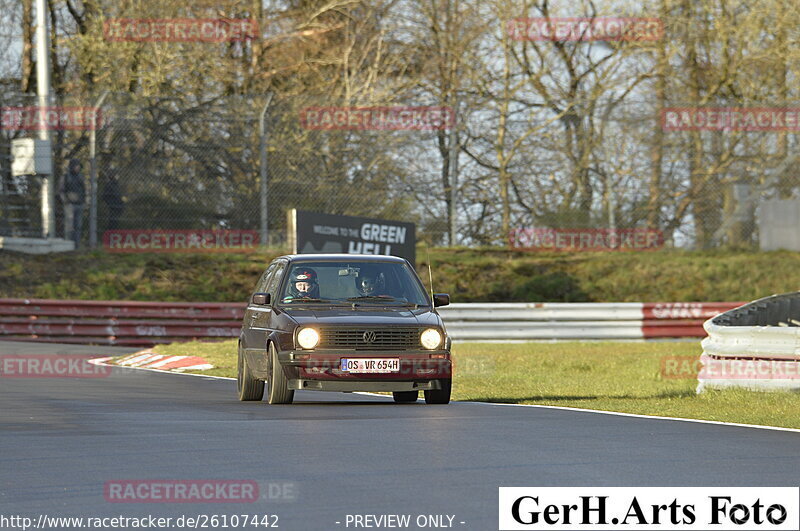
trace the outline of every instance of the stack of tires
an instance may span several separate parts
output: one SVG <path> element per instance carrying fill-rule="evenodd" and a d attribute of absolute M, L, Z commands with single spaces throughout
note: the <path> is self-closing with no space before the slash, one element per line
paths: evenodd
<path fill-rule="evenodd" d="M 800 390 L 800 291 L 760 299 L 723 313 L 706 321 L 703 326 L 708 336 L 702 341 L 703 353 L 701 358 L 702 368 L 698 376 L 698 392 L 708 389 L 718 389 L 735 387 L 756 390 Z"/>

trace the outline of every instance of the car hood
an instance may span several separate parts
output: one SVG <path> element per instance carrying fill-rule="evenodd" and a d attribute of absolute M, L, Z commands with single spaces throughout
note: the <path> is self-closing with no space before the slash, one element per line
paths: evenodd
<path fill-rule="evenodd" d="M 283 311 L 299 325 L 377 326 L 442 326 L 439 315 L 427 309 L 399 308 L 380 308 L 370 309 L 362 307 L 355 309 L 341 307 L 343 308 L 284 308 Z"/>

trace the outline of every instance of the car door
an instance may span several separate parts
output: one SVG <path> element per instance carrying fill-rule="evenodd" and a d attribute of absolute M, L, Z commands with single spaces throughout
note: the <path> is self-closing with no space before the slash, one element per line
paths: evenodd
<path fill-rule="evenodd" d="M 273 308 L 277 295 L 277 288 L 280 283 L 286 264 L 285 260 L 276 263 L 274 267 L 267 277 L 264 285 L 260 285 L 261 293 L 269 293 L 271 297 L 270 303 L 266 305 L 256 305 L 252 303 L 252 297 L 250 306 L 252 313 L 250 319 L 251 344 L 253 349 L 265 349 L 267 337 L 274 328 L 271 324 Z"/>
<path fill-rule="evenodd" d="M 253 303 L 252 298 L 253 294 L 265 292 L 267 285 L 279 262 L 272 262 L 262 275 L 256 285 L 248 300 L 248 304 L 243 317 L 242 334 L 242 338 L 243 348 L 248 349 L 264 348 L 265 343 L 258 344 L 259 333 L 253 328 L 260 314 L 257 309 L 262 307 Z"/>

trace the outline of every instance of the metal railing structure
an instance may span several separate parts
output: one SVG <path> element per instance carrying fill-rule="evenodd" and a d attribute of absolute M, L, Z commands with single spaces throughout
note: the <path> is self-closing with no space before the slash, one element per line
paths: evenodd
<path fill-rule="evenodd" d="M 150 345 L 195 339 L 212 340 L 238 337 L 245 305 L 241 303 L 187 303 L 18 299 L 0 299 L 0 338 L 30 341 L 117 345 Z M 494 341 L 523 340 L 638 340 L 644 339 L 701 337 L 705 335 L 702 325 L 704 319 L 739 305 L 739 303 L 457 303 L 439 309 L 453 340 Z"/>

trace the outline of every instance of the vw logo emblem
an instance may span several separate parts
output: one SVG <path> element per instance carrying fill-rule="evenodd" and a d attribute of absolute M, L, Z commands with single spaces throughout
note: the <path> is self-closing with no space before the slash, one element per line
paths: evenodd
<path fill-rule="evenodd" d="M 367 343 L 374 343 L 376 340 L 376 333 L 373 331 L 365 331 L 362 337 L 364 342 Z"/>

